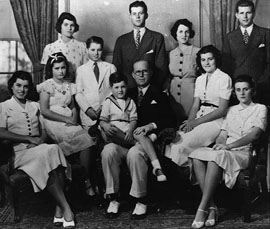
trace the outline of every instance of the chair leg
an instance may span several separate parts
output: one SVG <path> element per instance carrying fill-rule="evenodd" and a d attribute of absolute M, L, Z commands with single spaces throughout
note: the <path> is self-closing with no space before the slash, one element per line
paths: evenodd
<path fill-rule="evenodd" d="M 243 221 L 246 222 L 250 222 L 251 220 L 251 192 L 250 188 L 245 188 L 244 191 L 244 202 L 242 211 L 243 213 Z"/>
<path fill-rule="evenodd" d="M 6 202 L 6 196 L 5 185 L 3 181 L 1 179 L 0 182 L 0 195 L 1 193 L 0 206 L 1 208 L 5 206 Z"/>

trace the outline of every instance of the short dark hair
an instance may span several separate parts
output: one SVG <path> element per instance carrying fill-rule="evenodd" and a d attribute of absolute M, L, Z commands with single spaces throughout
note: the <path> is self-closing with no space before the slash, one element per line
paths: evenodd
<path fill-rule="evenodd" d="M 143 62 L 141 61 L 147 62 L 149 70 L 153 72 L 155 68 L 155 66 L 153 62 L 154 61 L 147 60 L 147 58 L 143 58 L 139 59 L 135 59 L 132 66 L 133 66 L 133 68 L 132 73 L 134 70 L 134 65 L 138 62 Z"/>
<path fill-rule="evenodd" d="M 127 86 L 128 82 L 127 77 L 121 73 L 119 72 L 115 72 L 111 74 L 109 78 L 109 83 L 112 88 L 113 84 L 118 83 L 124 81 L 124 82 Z"/>
<path fill-rule="evenodd" d="M 18 79 L 27 80 L 29 84 L 28 87 L 29 88 L 28 93 L 26 97 L 27 98 L 29 94 L 33 89 L 34 86 L 33 83 L 32 77 L 30 73 L 25 71 L 18 71 L 14 72 L 10 79 L 8 81 L 8 89 L 10 94 L 13 95 L 13 93 L 12 88 L 14 84 L 17 80 Z"/>
<path fill-rule="evenodd" d="M 129 11 L 131 14 L 131 8 L 134 7 L 142 7 L 145 14 L 149 13 L 148 12 L 147 6 L 144 1 L 136 1 L 132 2 L 129 6 Z"/>
<path fill-rule="evenodd" d="M 250 88 L 254 89 L 255 85 L 253 78 L 249 75 L 245 74 L 240 74 L 242 75 L 238 75 L 233 81 L 233 84 L 235 88 L 235 84 L 239 82 L 244 82 L 248 83 Z"/>
<path fill-rule="evenodd" d="M 52 68 L 53 68 L 54 63 L 58 63 L 65 62 L 66 68 L 66 73 L 65 78 L 69 76 L 69 64 L 66 58 L 62 52 L 58 52 L 56 53 L 52 53 L 54 54 L 50 55 L 47 61 L 45 69 L 45 79 L 48 79 L 53 78 Z"/>
<path fill-rule="evenodd" d="M 64 12 L 58 17 L 55 28 L 58 33 L 61 33 L 61 27 L 63 23 L 64 20 L 66 19 L 70 21 L 73 21 L 75 25 L 74 33 L 78 31 L 79 29 L 79 25 L 77 23 L 75 16 L 70 13 L 66 12 Z"/>
<path fill-rule="evenodd" d="M 179 25 L 183 25 L 189 28 L 190 38 L 193 38 L 195 34 L 195 32 L 192 28 L 192 22 L 191 22 L 187 19 L 180 19 L 176 21 L 170 31 L 171 34 L 173 38 L 177 41 L 177 35 L 176 35 Z"/>
<path fill-rule="evenodd" d="M 239 7 L 251 7 L 253 14 L 255 11 L 255 7 L 254 3 L 250 0 L 239 0 L 236 4 L 235 12 L 237 12 L 238 14 Z"/>
<path fill-rule="evenodd" d="M 91 43 L 95 43 L 100 44 L 102 49 L 103 49 L 104 45 L 104 40 L 100 37 L 95 36 L 91 36 L 91 37 L 87 39 L 86 43 L 86 47 L 89 48 L 91 44 Z"/>
<path fill-rule="evenodd" d="M 205 73 L 205 71 L 202 66 L 201 63 L 201 55 L 204 54 L 208 53 L 212 53 L 215 59 L 217 69 L 218 68 L 221 66 L 221 55 L 220 51 L 214 46 L 212 45 L 208 45 L 203 47 L 198 51 L 196 59 L 196 62 L 200 72 L 203 73 Z"/>

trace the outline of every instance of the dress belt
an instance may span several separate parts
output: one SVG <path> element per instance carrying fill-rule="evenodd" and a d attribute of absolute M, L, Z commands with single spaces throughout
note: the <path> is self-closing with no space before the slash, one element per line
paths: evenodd
<path fill-rule="evenodd" d="M 202 103 L 201 106 L 206 106 L 213 107 L 217 107 L 218 109 L 218 106 L 214 104 L 208 103 L 204 102 L 206 103 Z"/>
<path fill-rule="evenodd" d="M 182 81 L 193 83 L 195 82 L 195 78 L 180 78 L 179 76 L 175 76 L 172 78 L 178 78 Z"/>

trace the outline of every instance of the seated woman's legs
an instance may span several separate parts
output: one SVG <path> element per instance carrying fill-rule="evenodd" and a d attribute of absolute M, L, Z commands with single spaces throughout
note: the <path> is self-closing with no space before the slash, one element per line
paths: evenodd
<path fill-rule="evenodd" d="M 213 198 L 215 190 L 221 179 L 223 170 L 214 162 L 207 162 L 195 159 L 193 159 L 194 172 L 199 183 L 200 187 L 202 191 L 202 198 L 198 208 L 198 210 L 195 217 L 195 222 L 202 222 L 204 223 L 208 215 L 208 208 L 211 207 L 215 207 L 215 204 Z M 213 217 L 215 216 L 211 216 L 209 217 Z"/>
<path fill-rule="evenodd" d="M 59 167 L 49 173 L 49 177 L 46 188 L 52 195 L 53 196 L 57 203 L 55 215 L 58 218 L 65 217 L 63 218 L 67 221 L 72 221 L 74 218 L 73 214 L 64 194 L 63 190 L 64 184 L 64 174 L 63 176 L 64 171 L 62 167 L 59 166 Z"/>

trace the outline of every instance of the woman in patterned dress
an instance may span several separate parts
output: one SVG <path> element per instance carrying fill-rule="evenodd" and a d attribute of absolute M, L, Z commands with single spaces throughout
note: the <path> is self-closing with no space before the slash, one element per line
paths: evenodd
<path fill-rule="evenodd" d="M 66 160 L 62 151 L 61 148 L 54 144 L 45 144 L 46 134 L 40 113 L 39 104 L 31 101 L 26 98 L 33 87 L 32 78 L 28 72 L 20 71 L 16 71 L 8 81 L 8 88 L 13 98 L 0 103 L 0 138 L 9 140 L 13 142 L 14 154 L 14 168 L 22 170 L 29 176 L 35 193 L 47 189 L 55 199 L 57 203 L 54 220 L 54 224 L 59 226 L 63 225 L 72 228 L 75 226 L 73 219 L 73 214 L 63 192 L 63 187 L 65 176 L 64 170 L 67 166 Z"/>
<path fill-rule="evenodd" d="M 264 105 L 252 102 L 252 96 L 254 88 L 254 83 L 251 77 L 246 75 L 240 75 L 235 79 L 234 88 L 239 104 L 231 107 L 228 112 L 226 118 L 223 123 L 220 134 L 216 140 L 216 144 L 211 148 L 206 147 L 198 149 L 191 153 L 189 157 L 192 158 L 195 175 L 202 191 L 202 198 L 192 226 L 194 228 L 200 228 L 204 226 L 214 226 L 217 221 L 217 209 L 213 198 L 216 187 L 221 180 L 225 180 L 225 185 L 229 188 L 233 188 L 240 170 L 247 168 L 249 162 L 249 158 L 252 150 L 251 143 L 258 139 L 266 127 L 267 117 L 267 110 Z"/>
<path fill-rule="evenodd" d="M 72 35 L 79 30 L 79 25 L 77 24 L 75 16 L 67 12 L 63 12 L 59 17 L 56 23 L 56 31 L 61 34 L 59 39 L 54 42 L 47 45 L 44 47 L 41 63 L 45 65 L 50 55 L 57 52 L 62 52 L 66 57 L 69 63 L 69 68 L 70 74 L 67 80 L 71 82 L 75 82 L 75 74 L 77 67 L 78 67 L 87 62 L 88 58 L 87 53 L 86 44 L 77 40 Z"/>
<path fill-rule="evenodd" d="M 175 101 L 174 101 L 173 105 L 179 126 L 180 122 L 187 118 L 193 103 L 193 98 L 195 85 L 195 81 L 197 77 L 196 72 L 197 68 L 196 59 L 196 55 L 199 50 L 199 48 L 191 44 L 190 43 L 190 39 L 194 37 L 195 33 L 192 28 L 192 24 L 189 20 L 185 19 L 181 19 L 176 21 L 171 30 L 171 34 L 176 41 L 178 42 L 178 46 L 169 53 L 169 60 L 170 58 L 169 68 L 172 78 L 170 86 L 170 93 Z"/>
<path fill-rule="evenodd" d="M 94 161 L 94 155 L 89 152 L 91 152 L 90 147 L 95 145 L 95 143 L 85 130 L 77 123 L 78 117 L 77 109 L 74 105 L 74 95 L 76 92 L 76 85 L 65 80 L 65 77 L 69 75 L 68 63 L 66 57 L 61 52 L 50 55 L 46 65 L 46 76 L 47 80 L 37 86 L 37 89 L 40 94 L 40 100 L 41 112 L 44 117 L 44 122 L 47 133 L 54 141 L 58 143 L 63 152 L 67 156 L 77 153 L 80 153 L 80 163 L 85 169 L 87 177 L 86 184 L 86 190 L 89 195 L 90 181 L 93 179 L 91 175 L 91 166 Z"/>

